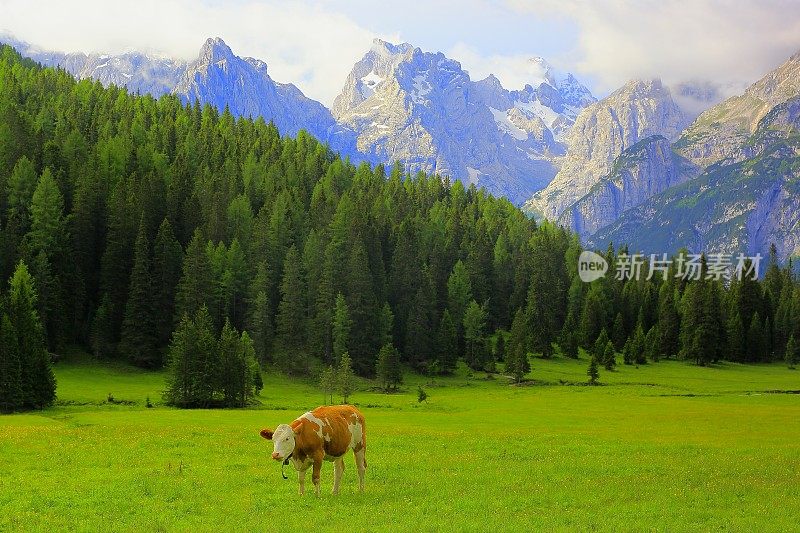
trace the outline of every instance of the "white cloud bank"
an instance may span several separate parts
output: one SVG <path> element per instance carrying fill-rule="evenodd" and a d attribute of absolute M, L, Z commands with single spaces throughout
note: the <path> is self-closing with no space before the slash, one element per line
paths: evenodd
<path fill-rule="evenodd" d="M 206 38 L 221 36 L 237 55 L 254 57 L 266 61 L 271 76 L 279 82 L 294 82 L 309 96 L 330 105 L 339 91 L 354 63 L 366 52 L 376 34 L 329 8 L 311 3 L 279 1 L 194 2 L 187 0 L 97 0 L 66 2 L 51 2 L 39 0 L 0 0 L 0 30 L 7 30 L 19 38 L 46 49 L 62 51 L 105 52 L 116 53 L 134 49 L 145 50 L 183 59 L 194 59 Z M 393 39 L 395 34 L 383 37 Z"/>
<path fill-rule="evenodd" d="M 567 17 L 579 25 L 574 70 L 599 79 L 601 92 L 612 90 L 631 78 L 660 76 L 666 83 L 673 84 L 688 81 L 712 81 L 728 92 L 737 92 L 783 62 L 800 48 L 800 2 L 792 0 L 507 0 L 509 7 L 521 14 Z"/>

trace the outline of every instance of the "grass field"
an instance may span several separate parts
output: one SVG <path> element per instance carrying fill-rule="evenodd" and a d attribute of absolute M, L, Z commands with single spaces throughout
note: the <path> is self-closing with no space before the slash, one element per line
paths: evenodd
<path fill-rule="evenodd" d="M 515 387 L 502 377 L 468 376 L 465 370 L 446 380 L 409 376 L 402 394 L 388 395 L 368 391 L 368 382 L 351 400 L 361 408 L 367 420 L 367 490 L 359 495 L 353 459 L 348 457 L 341 495 L 331 496 L 332 466 L 327 462 L 322 470 L 323 496 L 298 496 L 295 476 L 282 480 L 279 465 L 269 460 L 272 444 L 258 437 L 258 429 L 283 423 L 322 403 L 322 394 L 311 384 L 267 374 L 258 409 L 180 411 L 160 405 L 163 373 L 146 373 L 120 365 L 97 363 L 75 353 L 56 366 L 59 404 L 41 413 L 0 416 L 0 531 L 248 531 L 267 530 L 396 531 L 665 530 L 791 531 L 800 528 L 800 395 L 786 392 L 800 389 L 800 373 L 781 366 L 746 366 L 727 364 L 705 369 L 674 361 L 601 373 L 602 387 L 583 386 L 587 361 L 533 361 L 533 385 Z M 430 401 L 417 404 L 416 385 L 425 385 Z M 133 401 L 133 405 L 106 403 L 109 392 L 118 401 Z M 147 395 L 157 406 L 144 408 Z"/>

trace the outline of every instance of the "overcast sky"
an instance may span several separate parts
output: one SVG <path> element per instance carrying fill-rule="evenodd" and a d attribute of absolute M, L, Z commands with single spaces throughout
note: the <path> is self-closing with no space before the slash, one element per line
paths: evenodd
<path fill-rule="evenodd" d="M 800 50 L 800 0 L 506 0 L 428 0 L 418 2 L 312 0 L 293 2 L 285 0 L 196 1 L 184 0 L 101 0 L 58 2 L 35 0 L 0 0 L 0 29 L 44 48 L 65 51 L 119 52 L 132 49 L 148 50 L 186 59 L 194 58 L 206 37 L 221 36 L 238 54 L 264 59 L 276 81 L 296 83 L 307 95 L 330 106 L 354 63 L 366 52 L 375 36 L 394 42 L 407 41 L 427 51 L 441 51 L 461 62 L 475 80 L 493 73 L 510 89 L 521 88 L 530 76 L 524 63 L 531 56 L 542 56 L 562 70 L 573 72 L 601 97 L 631 78 L 659 76 L 670 84 L 686 81 L 712 81 L 731 91 L 738 91 Z"/>

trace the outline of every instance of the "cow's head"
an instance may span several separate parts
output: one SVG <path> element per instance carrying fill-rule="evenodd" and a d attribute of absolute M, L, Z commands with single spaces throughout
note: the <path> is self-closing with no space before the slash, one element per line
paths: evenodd
<path fill-rule="evenodd" d="M 274 449 L 273 447 L 272 459 L 280 461 L 285 460 L 293 453 L 295 446 L 295 435 L 293 429 L 287 424 L 281 424 L 273 431 L 269 429 L 263 429 L 260 433 L 263 438 L 273 441 Z"/>

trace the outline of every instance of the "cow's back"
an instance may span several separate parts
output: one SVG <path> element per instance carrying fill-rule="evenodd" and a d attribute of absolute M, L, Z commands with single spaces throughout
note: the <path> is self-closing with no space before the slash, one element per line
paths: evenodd
<path fill-rule="evenodd" d="M 343 456 L 348 450 L 361 451 L 365 446 L 365 430 L 364 417 L 355 407 L 348 405 L 341 405 L 337 406 L 321 406 L 303 416 L 315 426 L 321 427 L 323 446 L 326 456 L 333 458 Z"/>

